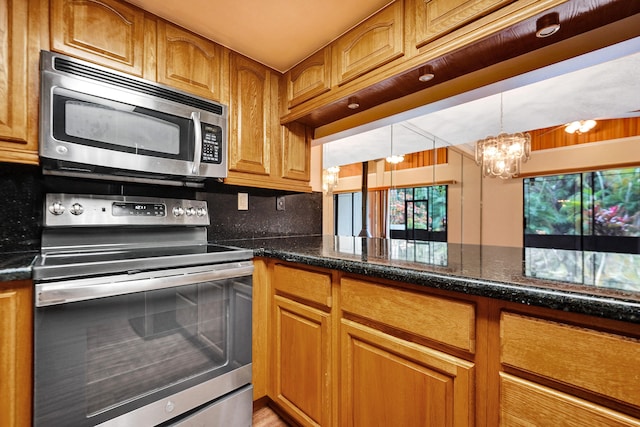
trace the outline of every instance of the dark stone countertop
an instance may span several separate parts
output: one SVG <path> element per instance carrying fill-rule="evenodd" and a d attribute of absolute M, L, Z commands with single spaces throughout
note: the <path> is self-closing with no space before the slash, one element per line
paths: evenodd
<path fill-rule="evenodd" d="M 39 252 L 37 251 L 14 252 L 6 251 L 7 252 L 0 251 L 0 282 L 6 282 L 20 280 L 29 280 L 32 276 L 32 265 Z"/>
<path fill-rule="evenodd" d="M 322 236 L 301 236 L 264 239 L 226 240 L 218 243 L 253 249 L 255 255 L 342 271 L 377 278 L 381 278 L 450 291 L 492 298 L 529 305 L 549 308 L 635 323 L 640 323 L 640 283 L 627 284 L 618 288 L 606 288 L 576 283 L 539 279 L 532 276 L 530 269 L 525 269 L 524 250 L 517 248 L 482 246 L 369 238 Z"/>

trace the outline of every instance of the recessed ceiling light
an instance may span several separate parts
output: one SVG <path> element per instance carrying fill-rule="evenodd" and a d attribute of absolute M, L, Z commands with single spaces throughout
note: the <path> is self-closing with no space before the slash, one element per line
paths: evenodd
<path fill-rule="evenodd" d="M 360 107 L 360 103 L 359 103 L 357 98 L 355 97 L 349 97 L 347 107 L 350 109 L 354 110 L 359 108 Z"/>
<path fill-rule="evenodd" d="M 418 76 L 419 81 L 423 82 L 427 82 L 433 79 L 435 76 L 433 69 L 430 65 L 426 65 L 419 68 L 419 78 Z"/>
<path fill-rule="evenodd" d="M 543 16 L 536 21 L 536 37 L 541 38 L 545 38 L 550 36 L 556 33 L 560 29 L 559 16 L 558 12 L 554 12 Z"/>

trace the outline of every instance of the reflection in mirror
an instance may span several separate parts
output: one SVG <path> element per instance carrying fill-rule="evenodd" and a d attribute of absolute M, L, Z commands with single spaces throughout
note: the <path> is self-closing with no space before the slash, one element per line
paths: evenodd
<path fill-rule="evenodd" d="M 346 137 L 323 142 L 337 148 L 336 157 L 344 156 L 345 164 L 369 160 L 369 181 L 371 189 L 413 188 L 436 184 L 448 186 L 447 210 L 448 242 L 486 246 L 525 247 L 524 190 L 523 179 L 540 176 L 640 166 L 640 72 L 640 38 L 636 38 L 562 62 L 384 119 L 355 130 Z M 476 141 L 498 133 L 503 128 L 506 133 L 527 132 L 531 134 L 532 153 L 519 176 L 509 179 L 483 178 L 474 158 Z M 336 190 L 342 193 L 358 190 L 360 177 L 355 173 L 355 181 L 345 174 Z M 404 154 L 404 161 L 391 167 L 384 162 L 390 151 L 390 123 L 393 123 L 393 154 Z M 566 124 L 595 119 L 596 125 L 590 130 L 579 130 L 572 134 L 565 131 Z M 375 236 L 390 237 L 389 227 L 382 227 L 383 233 Z M 422 157 L 433 157 L 428 161 L 418 159 Z M 501 115 L 501 93 L 503 99 Z"/>
<path fill-rule="evenodd" d="M 453 155 L 454 165 L 449 164 L 448 143 L 408 123 L 399 123 L 323 145 L 323 166 L 325 170 L 340 165 L 340 177 L 333 196 L 334 233 L 338 235 L 359 236 L 356 215 L 365 202 L 361 195 L 356 195 L 364 180 L 363 169 L 368 168 L 367 182 L 369 191 L 366 199 L 368 214 L 368 231 L 372 237 L 399 238 L 392 234 L 399 224 L 393 222 L 393 217 L 398 215 L 398 191 L 415 188 L 422 194 L 434 194 L 427 189 L 436 188 L 440 205 L 436 206 L 427 199 L 405 201 L 400 199 L 403 230 L 408 231 L 407 226 L 424 225 L 424 231 L 437 232 L 446 236 L 443 228 L 433 229 L 428 225 L 433 223 L 433 213 L 437 216 L 435 221 L 439 224 L 447 222 L 446 201 L 450 194 L 457 198 L 462 192 L 454 190 L 449 194 L 446 190 L 460 181 L 460 166 L 454 162 L 457 156 Z M 450 199 L 454 212 L 460 212 L 461 201 Z M 419 228 L 417 236 L 404 238 L 431 240 Z M 352 163 L 355 159 L 368 158 L 375 154 L 377 156 L 361 163 Z M 423 222 L 416 216 L 427 215 Z M 452 233 L 460 237 L 460 231 Z M 438 241 L 447 241 L 439 236 Z"/>
<path fill-rule="evenodd" d="M 626 254 L 601 252 L 536 248 L 525 248 L 525 275 L 534 278 L 553 280 L 626 291 L 640 291 L 640 254 Z"/>
<path fill-rule="evenodd" d="M 434 242 L 405 240 L 361 239 L 344 236 L 336 236 L 334 243 L 334 250 L 339 253 L 360 256 L 366 256 L 367 261 L 373 261 L 378 258 L 384 261 L 390 260 L 404 262 L 444 267 L 448 266 L 448 244 L 444 242 Z"/>

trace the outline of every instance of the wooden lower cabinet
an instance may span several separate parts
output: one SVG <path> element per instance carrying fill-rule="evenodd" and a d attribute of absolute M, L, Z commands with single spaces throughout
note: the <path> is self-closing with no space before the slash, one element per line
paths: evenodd
<path fill-rule="evenodd" d="M 269 322 L 271 331 L 270 342 L 270 376 L 269 397 L 288 413 L 293 420 L 304 426 L 330 426 L 333 405 L 330 387 L 334 381 L 332 368 L 333 342 L 332 284 L 331 275 L 326 272 L 311 270 L 277 263 L 272 265 L 271 318 Z"/>
<path fill-rule="evenodd" d="M 585 323 L 577 323 L 575 319 L 568 321 L 558 318 L 557 314 L 543 311 L 541 316 L 505 310 L 500 313 L 500 426 L 556 425 L 569 426 L 640 426 L 640 419 L 625 415 L 616 407 L 638 415 L 640 407 L 640 325 L 604 324 L 596 319 L 585 319 Z"/>
<path fill-rule="evenodd" d="M 341 333 L 341 350 L 340 425 L 345 427 L 392 426 L 432 427 L 443 426 L 467 426 L 473 424 L 474 367 L 471 363 L 421 345 L 404 340 L 342 318 Z"/>
<path fill-rule="evenodd" d="M 325 426 L 330 424 L 330 398 L 329 383 L 331 346 L 330 341 L 330 327 L 329 314 L 322 311 L 283 297 L 275 296 L 275 313 L 273 326 L 275 334 L 274 351 L 275 362 L 273 384 L 273 399 L 301 424 L 309 426 Z"/>
<path fill-rule="evenodd" d="M 300 425 L 348 427 L 373 426 L 471 426 L 475 427 L 586 426 L 640 426 L 640 325 L 421 287 L 265 258 L 258 258 L 259 278 L 253 286 L 266 286 L 270 296 L 262 301 L 269 306 L 260 321 L 266 322 L 267 350 L 256 357 L 266 362 L 268 398 Z"/>
<path fill-rule="evenodd" d="M 630 426 L 639 427 L 640 421 L 610 409 L 559 391 L 502 372 L 500 376 L 500 425 L 517 427 L 540 426 L 595 427 L 626 427 Z"/>
<path fill-rule="evenodd" d="M 33 299 L 32 285 L 30 281 L 18 281 L 16 282 L 0 283 L 0 425 L 4 427 L 10 427 L 31 426 L 32 373 Z"/>

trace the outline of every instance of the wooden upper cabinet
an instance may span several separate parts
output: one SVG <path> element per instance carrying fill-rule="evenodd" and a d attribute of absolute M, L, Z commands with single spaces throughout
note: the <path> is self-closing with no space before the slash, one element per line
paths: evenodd
<path fill-rule="evenodd" d="M 41 26 L 46 28 L 46 19 L 41 19 L 36 1 L 0 1 L 0 66 L 0 161 L 7 161 L 34 164 L 38 164 L 37 125 L 39 83 L 39 39 Z"/>
<path fill-rule="evenodd" d="M 310 179 L 310 160 L 311 138 L 312 130 L 303 124 L 293 122 L 282 127 L 283 148 L 282 163 L 282 177 L 284 178 L 308 182 Z"/>
<path fill-rule="evenodd" d="M 270 71 L 265 67 L 240 55 L 231 53 L 230 61 L 231 65 L 230 88 L 230 124 L 229 147 L 229 170 L 254 174 L 269 175 L 271 171 L 271 134 L 268 120 L 271 109 L 271 102 Z"/>
<path fill-rule="evenodd" d="M 285 77 L 287 88 L 288 109 L 294 107 L 304 102 L 330 90 L 331 84 L 331 48 L 326 48 L 319 51 L 296 66 L 286 73 Z"/>
<path fill-rule="evenodd" d="M 511 0 L 414 0 L 414 5 L 415 9 L 413 14 L 415 29 L 415 44 L 418 49 L 438 37 L 442 36 L 513 1 Z"/>
<path fill-rule="evenodd" d="M 280 92 L 282 85 L 282 75 L 244 56 L 231 52 L 229 61 L 230 65 L 229 112 L 229 171 L 226 184 L 295 191 L 310 191 L 309 183 L 310 175 L 310 146 L 311 130 L 297 122 L 282 127 L 279 120 Z"/>
<path fill-rule="evenodd" d="M 198 36 L 172 24 L 159 20 L 157 27 L 158 39 L 157 82 L 171 86 L 209 99 L 225 103 L 223 85 L 228 65 L 225 56 L 225 49 L 213 42 Z"/>
<path fill-rule="evenodd" d="M 341 37 L 333 44 L 335 67 L 337 75 L 336 82 L 340 86 L 404 55 L 403 36 L 404 31 L 403 20 L 404 4 L 403 0 L 398 0 L 387 7 Z"/>
<path fill-rule="evenodd" d="M 124 2 L 113 0 L 51 0 L 51 41 L 52 49 L 58 52 L 77 57 L 124 72 L 141 77 L 143 77 L 145 63 L 145 17 L 143 11 Z"/>

